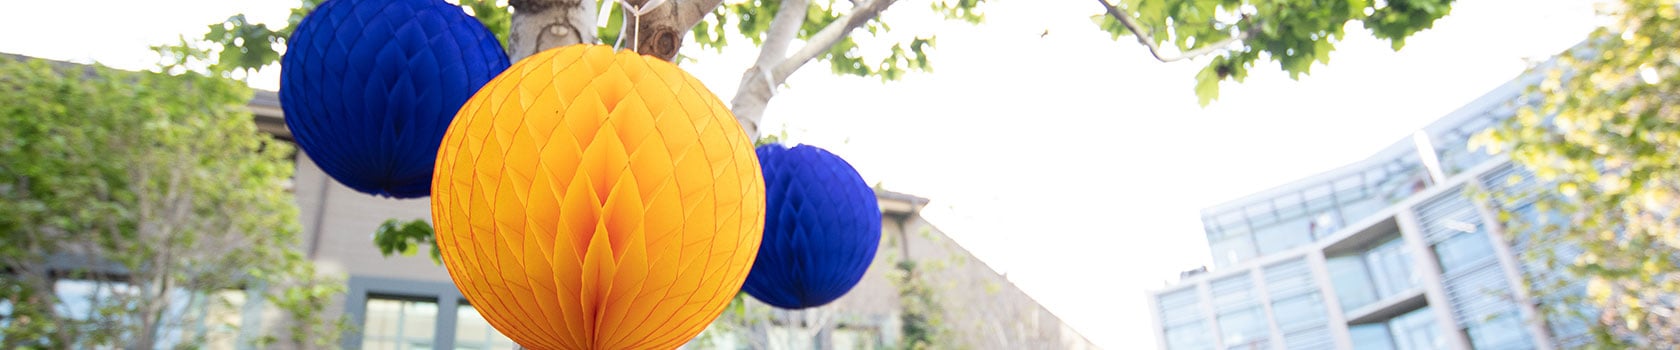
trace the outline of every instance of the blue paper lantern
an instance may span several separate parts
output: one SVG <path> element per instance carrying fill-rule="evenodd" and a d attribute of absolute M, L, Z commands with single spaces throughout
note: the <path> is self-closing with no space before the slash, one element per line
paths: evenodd
<path fill-rule="evenodd" d="M 764 234 L 757 258 L 743 288 L 750 295 L 766 304 L 785 309 L 800 309 L 824 305 L 842 296 L 858 283 L 874 258 L 881 237 L 881 216 L 874 192 L 851 165 L 839 157 L 818 147 L 799 145 L 790 149 L 778 144 L 759 146 L 757 151 L 764 177 L 767 201 Z"/>
<path fill-rule="evenodd" d="M 424 197 L 429 193 L 436 154 L 445 131 L 461 105 L 483 85 L 509 66 L 509 59 L 492 33 L 458 6 L 439 0 L 327 0 L 302 20 L 287 42 L 287 51 L 283 59 L 279 95 L 286 122 L 300 148 L 330 176 L 352 189 L 369 194 L 398 198 Z"/>

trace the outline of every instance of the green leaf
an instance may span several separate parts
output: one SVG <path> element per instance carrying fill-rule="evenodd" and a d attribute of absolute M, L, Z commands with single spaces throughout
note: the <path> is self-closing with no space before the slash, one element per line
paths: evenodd
<path fill-rule="evenodd" d="M 395 255 L 406 256 L 413 256 L 421 246 L 430 246 L 428 252 L 434 263 L 441 264 L 441 255 L 435 240 L 435 234 L 431 225 L 426 220 L 414 220 L 404 221 L 396 219 L 388 219 L 377 228 L 373 236 L 375 244 L 380 250 L 381 254 L 387 257 Z"/>

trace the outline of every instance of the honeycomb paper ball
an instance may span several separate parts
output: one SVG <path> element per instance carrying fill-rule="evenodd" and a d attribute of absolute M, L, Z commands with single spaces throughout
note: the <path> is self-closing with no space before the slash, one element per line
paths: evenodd
<path fill-rule="evenodd" d="M 437 241 L 444 263 L 458 288 L 497 330 L 530 349 L 673 349 L 693 338 L 717 317 L 740 289 L 757 253 L 764 217 L 764 183 L 748 139 L 722 102 L 693 77 L 668 62 L 600 45 L 576 45 L 543 51 L 517 62 L 468 101 L 448 130 L 439 153 L 432 202 Z"/>
<path fill-rule="evenodd" d="M 748 294 L 767 304 L 786 309 L 799 309 L 825 305 L 844 295 L 858 283 L 873 260 L 881 238 L 881 213 L 873 191 L 849 163 L 824 149 L 801 144 L 790 149 L 778 144 L 770 144 L 756 148 L 766 185 L 767 209 L 763 239 L 757 259 L 743 288 Z"/>
<path fill-rule="evenodd" d="M 327 0 L 304 18 L 287 42 L 287 52 L 282 59 L 279 95 L 287 124 L 300 148 L 328 175 L 352 189 L 369 194 L 399 198 L 428 196 L 439 141 L 457 110 L 480 87 L 508 66 L 508 58 L 491 32 L 457 6 L 438 0 Z"/>

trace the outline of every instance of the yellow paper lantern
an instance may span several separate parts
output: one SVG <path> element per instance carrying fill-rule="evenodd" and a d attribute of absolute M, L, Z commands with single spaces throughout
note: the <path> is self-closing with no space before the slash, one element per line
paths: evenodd
<path fill-rule="evenodd" d="M 693 338 L 718 316 L 741 287 L 760 246 L 765 200 L 763 179 L 749 140 L 721 101 L 692 76 L 665 61 L 599 45 L 577 45 L 543 51 L 518 62 L 483 87 L 463 107 L 448 129 L 438 154 L 432 201 L 436 237 L 444 263 L 458 288 L 497 330 L 530 349 L 673 349 Z"/>

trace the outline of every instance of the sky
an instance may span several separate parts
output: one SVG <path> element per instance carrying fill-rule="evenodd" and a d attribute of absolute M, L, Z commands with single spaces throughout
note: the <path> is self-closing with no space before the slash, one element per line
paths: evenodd
<path fill-rule="evenodd" d="M 765 134 L 786 133 L 789 141 L 820 146 L 848 159 L 871 184 L 930 199 L 924 217 L 1098 345 L 1110 349 L 1154 348 L 1146 293 L 1175 280 L 1177 273 L 1209 262 L 1199 210 L 1360 160 L 1522 73 L 1526 67 L 1577 43 L 1601 22 L 1589 0 L 1486 0 L 1457 2 L 1452 14 L 1412 38 L 1399 53 L 1354 25 L 1326 64 L 1295 81 L 1267 62 L 1255 67 L 1246 83 L 1224 83 L 1220 100 L 1204 108 L 1197 105 L 1193 77 L 1205 61 L 1159 63 L 1130 38 L 1113 41 L 1089 20 L 1103 9 L 1091 0 L 995 0 L 985 5 L 986 23 L 975 25 L 943 21 L 921 0 L 901 0 L 882 16 L 894 29 L 883 38 L 857 38 L 865 48 L 879 49 L 909 36 L 938 34 L 932 73 L 917 73 L 895 82 L 831 75 L 825 62 L 813 62 L 793 76 L 772 100 L 761 125 Z M 150 68 L 156 61 L 148 47 L 202 34 L 206 27 L 238 12 L 278 28 L 296 0 L 75 0 L 41 1 L 0 0 L 0 52 L 134 69 Z M 683 52 L 699 61 L 682 65 L 728 102 L 757 51 L 747 45 L 726 48 L 721 54 L 689 44 Z M 275 90 L 278 70 L 270 68 L 248 78 L 253 87 Z"/>

